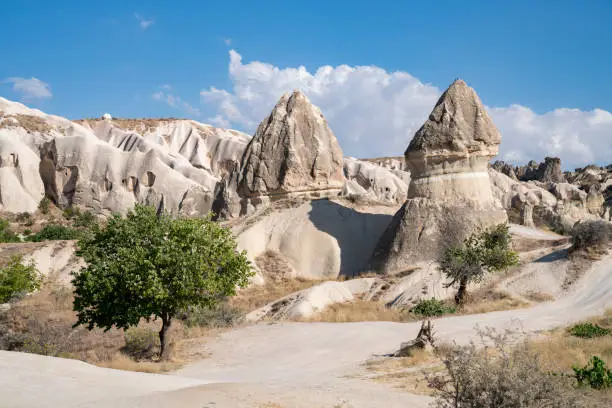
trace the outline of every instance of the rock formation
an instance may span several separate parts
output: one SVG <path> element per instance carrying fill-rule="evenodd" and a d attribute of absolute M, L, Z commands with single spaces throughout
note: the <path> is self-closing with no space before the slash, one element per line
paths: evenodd
<path fill-rule="evenodd" d="M 269 116 L 260 123 L 254 136 L 249 143 L 240 164 L 219 191 L 215 210 L 223 216 L 229 218 L 252 212 L 255 208 L 269 204 L 273 200 L 290 196 L 320 197 L 340 194 L 344 183 L 342 152 L 335 136 L 318 108 L 311 103 L 305 95 L 298 91 L 281 97 Z M 237 197 L 233 194 L 235 189 Z"/>
<path fill-rule="evenodd" d="M 347 181 L 344 195 L 351 196 L 362 196 L 377 201 L 392 203 L 402 203 L 406 200 L 407 194 L 407 188 L 409 180 L 410 174 L 401 170 L 393 171 L 373 163 L 352 158 L 344 158 L 344 174 Z M 350 181 L 354 181 L 357 184 L 352 191 L 349 186 L 351 186 Z M 402 173 L 403 178 L 398 177 L 397 173 Z"/>
<path fill-rule="evenodd" d="M 420 262 L 435 259 L 445 245 L 459 241 L 476 227 L 491 225 L 507 221 L 506 213 L 493 198 L 487 169 L 489 160 L 497 154 L 501 137 L 488 115 L 476 93 L 461 80 L 456 80 L 441 96 L 428 119 L 416 133 L 405 153 L 406 162 L 411 174 L 407 200 L 381 238 L 372 258 L 372 266 L 375 270 L 390 273 L 403 270 Z"/>
<path fill-rule="evenodd" d="M 125 212 L 139 202 L 165 208 L 172 212 L 200 216 L 211 209 L 216 184 L 242 153 L 248 141 L 248 136 L 234 131 L 228 131 L 186 120 L 120 120 L 109 118 L 76 122 L 28 108 L 21 104 L 0 98 L 0 210 L 12 212 L 34 212 L 44 194 L 53 199 L 59 207 L 79 206 L 97 213 Z"/>

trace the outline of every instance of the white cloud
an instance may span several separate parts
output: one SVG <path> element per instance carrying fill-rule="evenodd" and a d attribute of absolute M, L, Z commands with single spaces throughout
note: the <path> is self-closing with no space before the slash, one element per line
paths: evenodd
<path fill-rule="evenodd" d="M 12 87 L 13 91 L 21 95 L 23 100 L 31 101 L 36 100 L 48 99 L 53 96 L 49 85 L 46 83 L 38 79 L 33 77 L 29 79 L 18 77 L 11 77 L 1 82 L 12 83 Z"/>
<path fill-rule="evenodd" d="M 360 157 L 371 157 L 402 154 L 416 131 L 426 119 L 441 93 L 440 89 L 430 84 L 425 84 L 406 72 L 389 72 L 376 66 L 322 66 L 312 73 L 302 66 L 295 68 L 281 68 L 257 61 L 243 63 L 241 55 L 232 49 L 230 53 L 229 74 L 234 87 L 230 91 L 212 87 L 199 92 L 203 103 L 215 107 L 215 115 L 206 119 L 217 126 L 239 128 L 252 133 L 284 92 L 300 89 L 320 108 L 339 140 L 345 154 Z M 607 163 L 612 155 L 612 114 L 603 110 L 583 111 L 575 109 L 559 109 L 539 115 L 522 105 L 487 109 L 503 135 L 499 158 L 517 163 L 532 159 L 541 160 L 549 154 L 561 157 L 565 168 L 571 168 L 591 162 Z"/>
<path fill-rule="evenodd" d="M 164 102 L 169 106 L 183 112 L 189 116 L 200 116 L 201 114 L 200 110 L 187 102 L 183 100 L 178 96 L 167 93 L 168 92 L 159 91 L 152 94 L 152 98 L 157 101 Z M 164 85 L 162 88 L 167 89 Z"/>
<path fill-rule="evenodd" d="M 138 20 L 140 28 L 144 31 L 145 30 L 155 23 L 155 19 L 148 19 L 144 17 L 138 13 L 135 13 L 135 18 Z"/>
<path fill-rule="evenodd" d="M 224 38 L 223 41 L 224 42 L 226 46 L 230 46 L 232 42 L 231 38 Z"/>

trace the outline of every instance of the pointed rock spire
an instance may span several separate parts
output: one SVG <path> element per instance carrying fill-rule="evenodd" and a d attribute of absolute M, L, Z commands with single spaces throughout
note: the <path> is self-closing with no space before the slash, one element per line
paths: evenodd
<path fill-rule="evenodd" d="M 300 90 L 281 97 L 269 116 L 262 121 L 248 146 L 242 159 L 241 172 L 238 181 L 238 193 L 244 197 L 248 197 L 320 190 L 341 189 L 344 183 L 342 152 L 335 136 L 318 108 L 312 104 Z"/>

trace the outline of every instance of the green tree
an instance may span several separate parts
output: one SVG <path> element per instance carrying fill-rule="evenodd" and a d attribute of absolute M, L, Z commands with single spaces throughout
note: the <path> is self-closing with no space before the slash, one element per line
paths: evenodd
<path fill-rule="evenodd" d="M 449 280 L 447 287 L 458 285 L 458 289 L 455 300 L 458 305 L 463 304 L 468 284 L 481 280 L 485 272 L 494 272 L 504 270 L 518 263 L 518 254 L 510 249 L 511 237 L 508 224 L 500 224 L 488 229 L 477 231 L 464 240 L 463 245 L 450 247 L 445 250 L 440 260 L 440 268 Z"/>
<path fill-rule="evenodd" d="M 6 266 L 0 268 L 0 303 L 7 302 L 16 297 L 33 291 L 39 288 L 42 280 L 40 275 L 33 262 L 24 265 L 22 256 L 12 256 Z"/>
<path fill-rule="evenodd" d="M 79 241 L 77 253 L 85 259 L 87 265 L 74 274 L 73 281 L 75 298 L 73 307 L 77 314 L 78 320 L 75 326 L 81 324 L 91 329 L 97 326 L 108 330 L 113 326 L 124 329 L 138 325 L 140 319 L 161 318 L 162 325 L 159 335 L 161 347 L 160 359 L 167 359 L 169 351 L 167 333 L 175 316 L 191 306 L 213 307 L 225 298 L 235 294 L 237 286 L 244 287 L 253 273 L 245 252 L 238 252 L 231 232 L 212 221 L 210 216 L 200 219 L 174 219 L 166 214 L 157 214 L 153 207 L 137 206 L 125 216 L 113 215 L 104 228 L 94 225 L 91 236 Z"/>

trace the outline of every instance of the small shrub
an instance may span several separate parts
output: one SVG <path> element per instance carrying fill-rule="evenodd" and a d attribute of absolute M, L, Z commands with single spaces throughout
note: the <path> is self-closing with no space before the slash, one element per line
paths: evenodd
<path fill-rule="evenodd" d="M 20 242 L 20 240 L 18 236 L 10 229 L 10 225 L 8 221 L 3 219 L 0 219 L 0 242 Z"/>
<path fill-rule="evenodd" d="M 80 211 L 73 217 L 73 226 L 77 228 L 89 228 L 94 225 L 96 221 L 95 217 L 91 211 L 86 211 L 82 213 Z"/>
<path fill-rule="evenodd" d="M 68 220 L 71 219 L 80 214 L 80 210 L 77 208 L 69 207 L 64 209 L 62 214 L 64 218 Z"/>
<path fill-rule="evenodd" d="M 210 308 L 202 306 L 191 306 L 182 314 L 181 318 L 188 327 L 193 327 L 197 326 L 202 327 L 213 327 L 217 328 L 222 327 L 229 327 L 234 326 L 241 322 L 243 318 L 242 312 L 238 309 L 224 302 L 219 304 L 215 308 Z"/>
<path fill-rule="evenodd" d="M 569 408 L 602 406 L 606 405 L 593 405 L 590 396 L 574 388 L 568 378 L 549 374 L 542 369 L 538 355 L 525 341 L 515 345 L 507 336 L 490 331 L 481 334 L 485 349 L 474 343 L 465 346 L 453 345 L 446 347 L 436 347 L 436 353 L 444 365 L 445 371 L 427 376 L 428 385 L 434 390 L 434 400 L 432 406 L 438 408 L 452 408 L 461 407 L 480 408 L 503 407 L 546 407 Z"/>
<path fill-rule="evenodd" d="M 602 337 L 611 334 L 612 331 L 590 322 L 586 322 L 584 323 L 580 323 L 575 325 L 569 329 L 570 334 L 577 337 L 586 338 Z"/>
<path fill-rule="evenodd" d="M 33 262 L 23 265 L 21 256 L 13 256 L 5 267 L 0 268 L 0 303 L 4 303 L 40 288 L 41 278 Z"/>
<path fill-rule="evenodd" d="M 150 358 L 156 354 L 160 346 L 160 341 L 158 333 L 150 327 L 132 327 L 124 331 L 124 336 L 125 344 L 123 351 L 127 354 L 136 358 L 141 359 Z"/>
<path fill-rule="evenodd" d="M 32 230 L 30 229 L 26 229 L 23 231 L 23 235 L 27 237 L 28 236 L 32 234 Z"/>
<path fill-rule="evenodd" d="M 600 358 L 596 356 L 593 356 L 587 365 L 583 368 L 573 367 L 574 374 L 579 386 L 589 386 L 592 388 L 599 390 L 612 387 L 612 370 L 608 369 L 604 361 Z"/>
<path fill-rule="evenodd" d="M 599 248 L 608 245 L 609 242 L 612 235 L 612 228 L 608 222 L 601 220 L 595 221 L 584 221 L 577 224 L 573 227 L 571 234 L 573 244 L 572 249 L 577 250 L 592 248 Z"/>
<path fill-rule="evenodd" d="M 31 219 L 31 214 L 27 212 L 21 212 L 23 213 L 18 213 L 16 216 L 16 221 L 20 223 L 24 223 L 30 221 Z"/>
<path fill-rule="evenodd" d="M 40 242 L 50 240 L 69 240 L 82 239 L 84 232 L 73 228 L 61 225 L 54 224 L 50 224 L 45 226 L 42 230 L 37 233 L 27 237 L 27 240 L 33 242 Z"/>
<path fill-rule="evenodd" d="M 47 197 L 42 197 L 44 198 L 40 201 L 38 209 L 42 212 L 40 213 L 46 214 L 49 212 L 50 204 L 50 199 Z"/>
<path fill-rule="evenodd" d="M 410 310 L 413 313 L 420 316 L 429 317 L 440 316 L 446 314 L 451 314 L 456 312 L 456 308 L 452 306 L 448 305 L 445 302 L 432 298 L 431 299 L 421 300 Z"/>

